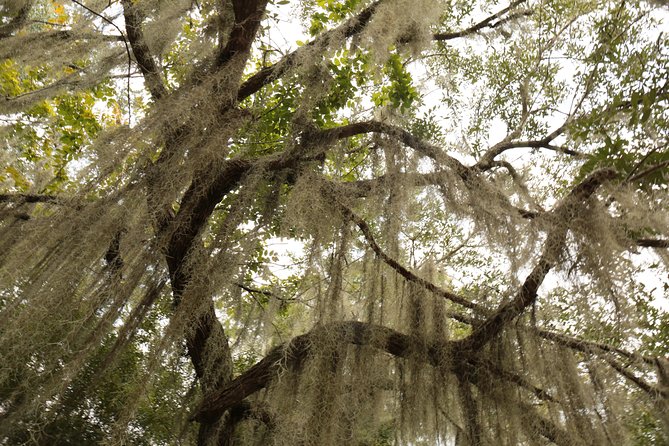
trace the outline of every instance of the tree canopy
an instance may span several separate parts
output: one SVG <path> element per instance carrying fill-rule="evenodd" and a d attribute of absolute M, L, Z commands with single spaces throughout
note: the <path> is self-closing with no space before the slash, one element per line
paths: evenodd
<path fill-rule="evenodd" d="M 656 445 L 669 444 L 669 54 L 666 1 L 546 0 L 482 1 L 442 0 L 10 0 L 0 6 L 0 416 L 0 444 L 367 445 Z"/>

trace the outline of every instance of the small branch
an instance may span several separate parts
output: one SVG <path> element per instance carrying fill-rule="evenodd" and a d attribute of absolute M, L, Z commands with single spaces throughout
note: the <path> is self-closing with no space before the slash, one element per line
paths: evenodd
<path fill-rule="evenodd" d="M 109 42 L 123 42 L 126 38 L 121 35 L 95 33 L 93 32 L 78 32 L 71 29 L 67 29 L 63 30 L 53 30 L 31 33 L 27 35 L 21 35 L 14 38 L 19 39 L 21 44 L 28 44 L 36 42 L 44 46 L 44 41 L 48 39 L 57 40 L 93 40 L 91 41 L 97 40 Z"/>
<path fill-rule="evenodd" d="M 128 111 L 128 123 L 129 125 L 132 117 L 131 110 L 131 99 L 130 80 L 130 76 L 132 61 L 131 53 L 129 44 L 124 34 L 118 26 L 113 21 L 101 14 L 90 8 L 84 4 L 77 0 L 70 0 L 90 13 L 100 18 L 115 28 L 123 38 L 123 42 L 125 47 L 128 58 L 127 73 L 127 89 Z"/>
<path fill-rule="evenodd" d="M 596 353 L 597 351 L 607 353 L 613 353 L 621 356 L 629 360 L 641 362 L 651 366 L 655 366 L 655 358 L 650 357 L 626 351 L 626 350 L 601 343 L 581 339 L 543 329 L 535 329 L 534 331 L 541 337 L 566 347 L 585 353 Z"/>
<path fill-rule="evenodd" d="M 62 202 L 62 198 L 57 197 L 52 195 L 40 194 L 30 194 L 19 193 L 15 194 L 0 194 L 0 202 L 9 202 L 22 204 L 25 203 L 54 203 L 58 204 Z"/>
<path fill-rule="evenodd" d="M 528 0 L 517 0 L 507 7 L 466 29 L 461 31 L 446 33 L 438 33 L 433 35 L 433 40 L 440 41 L 445 41 L 468 36 L 476 33 L 485 28 L 493 29 L 503 24 L 520 17 L 529 16 L 534 12 L 530 10 L 523 10 L 515 12 L 506 17 L 502 18 L 502 16 L 521 4 L 526 2 Z"/>
<path fill-rule="evenodd" d="M 628 182 L 631 178 L 636 172 L 648 159 L 652 155 L 657 152 L 657 148 L 653 148 L 647 152 L 642 158 L 639 162 L 636 163 L 634 167 L 629 173 L 625 179 L 624 182 Z"/>
<path fill-rule="evenodd" d="M 282 302 L 291 302 L 296 301 L 296 298 L 285 298 L 277 295 L 271 291 L 254 288 L 248 286 L 241 283 L 235 283 L 236 286 L 252 295 L 255 294 L 261 294 L 270 297 L 274 298 Z"/>
<path fill-rule="evenodd" d="M 624 366 L 616 361 L 610 358 L 604 358 L 605 361 L 615 370 L 634 384 L 643 391 L 652 397 L 656 397 L 658 394 L 665 398 L 669 398 L 669 392 L 663 391 L 649 384 L 642 379 L 636 376 Z"/>
<path fill-rule="evenodd" d="M 21 29 L 26 24 L 31 11 L 34 5 L 35 1 L 33 0 L 27 0 L 19 10 L 16 16 L 13 17 L 8 23 L 0 25 L 0 39 L 10 37 L 12 33 Z"/>
<path fill-rule="evenodd" d="M 539 140 L 517 141 L 503 141 L 491 147 L 473 167 L 478 170 L 483 171 L 491 168 L 496 157 L 508 150 L 516 148 L 531 148 L 536 149 L 541 148 L 573 156 L 579 158 L 584 158 L 588 155 L 578 151 L 551 144 L 553 140 L 564 132 L 566 128 L 566 123 L 547 136 Z"/>
<path fill-rule="evenodd" d="M 240 86 L 238 93 L 238 100 L 240 101 L 259 91 L 262 87 L 278 79 L 286 73 L 292 68 L 296 66 L 302 55 L 313 49 L 327 46 L 333 38 L 349 38 L 361 32 L 370 20 L 378 7 L 382 0 L 378 0 L 367 7 L 341 25 L 329 31 L 325 32 L 303 46 L 290 53 L 274 64 L 270 66 L 263 68 L 248 79 Z"/>
<path fill-rule="evenodd" d="M 414 273 L 410 271 L 383 251 L 374 238 L 368 224 L 351 210 L 343 205 L 338 203 L 342 212 L 356 224 L 363 234 L 368 243 L 374 252 L 389 266 L 407 280 L 417 284 L 429 291 L 435 294 L 467 308 L 472 309 L 480 313 L 485 314 L 486 310 L 482 307 L 454 293 L 448 291 L 418 276 Z M 455 314 L 451 316 L 460 321 L 460 315 Z"/>
<path fill-rule="evenodd" d="M 651 166 L 637 174 L 628 179 L 627 182 L 633 182 L 638 180 L 657 171 L 669 166 L 669 160 L 662 162 Z"/>
<path fill-rule="evenodd" d="M 140 325 L 144 320 L 149 311 L 160 296 L 164 288 L 167 283 L 167 279 L 161 278 L 158 282 L 150 285 L 144 295 L 132 310 L 125 320 L 119 330 L 113 345 L 103 359 L 101 369 L 97 372 L 103 375 L 105 370 L 114 363 L 120 353 L 134 338 Z"/>
<path fill-rule="evenodd" d="M 642 247 L 661 248 L 669 248 L 669 240 L 665 239 L 658 239 L 640 238 L 635 241 L 638 246 Z"/>
<path fill-rule="evenodd" d="M 12 103 L 19 100 L 30 96 L 42 94 L 50 90 L 59 88 L 67 86 L 76 86 L 80 83 L 78 82 L 80 73 L 78 72 L 73 72 L 64 77 L 57 80 L 52 83 L 40 88 L 22 93 L 14 96 L 7 97 L 1 98 L 7 103 Z"/>
<path fill-rule="evenodd" d="M 270 291 L 252 288 L 245 285 L 241 283 L 235 283 L 236 286 L 249 293 L 256 294 L 262 294 L 271 297 L 275 295 Z"/>

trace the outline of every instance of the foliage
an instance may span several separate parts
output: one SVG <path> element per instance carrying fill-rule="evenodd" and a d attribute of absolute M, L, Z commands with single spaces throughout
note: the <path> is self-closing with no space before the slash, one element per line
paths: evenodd
<path fill-rule="evenodd" d="M 19 0 L 0 5 L 0 405 L 0 444 L 71 444 L 326 445 L 661 444 L 669 442 L 669 328 L 668 295 L 669 43 L 663 30 L 669 11 L 662 2 L 533 1 L 339 0 L 269 1 L 265 0 L 85 1 Z"/>

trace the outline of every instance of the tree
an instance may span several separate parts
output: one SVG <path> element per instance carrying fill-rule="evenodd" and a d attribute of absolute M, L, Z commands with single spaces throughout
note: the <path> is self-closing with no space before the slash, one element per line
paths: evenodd
<path fill-rule="evenodd" d="M 0 236 L 0 431 L 4 444 L 91 444 L 103 441 L 136 444 L 559 444 L 660 444 L 669 442 L 669 318 L 667 314 L 669 114 L 667 35 L 660 30 L 667 8 L 652 2 L 543 1 L 517 0 L 511 3 L 422 0 L 304 0 L 297 5 L 265 0 L 18 1 L 5 3 L 0 11 L 0 78 L 3 157 Z M 274 43 L 291 9 L 306 24 L 307 42 Z M 276 272 L 279 236 L 304 249 L 287 275 Z"/>

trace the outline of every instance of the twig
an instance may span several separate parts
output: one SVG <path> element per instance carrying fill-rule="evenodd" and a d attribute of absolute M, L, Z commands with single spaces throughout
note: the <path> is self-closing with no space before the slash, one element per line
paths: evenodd
<path fill-rule="evenodd" d="M 130 125 L 132 116 L 131 109 L 131 100 L 130 79 L 130 75 L 132 60 L 129 44 L 125 35 L 122 31 L 113 21 L 101 14 L 95 11 L 77 0 L 70 0 L 74 3 L 91 13 L 100 18 L 114 27 L 119 33 L 123 40 L 126 51 L 128 57 L 127 80 L 127 89 L 128 111 L 128 125 Z"/>
<path fill-rule="evenodd" d="M 509 5 L 508 7 L 503 9 L 470 27 L 461 31 L 446 33 L 438 33 L 433 35 L 433 40 L 440 41 L 444 41 L 467 36 L 475 33 L 485 28 L 489 28 L 493 29 L 516 18 L 531 15 L 534 11 L 528 10 L 518 11 L 505 18 L 500 18 L 514 8 L 527 1 L 528 0 L 517 0 Z"/>

